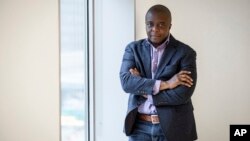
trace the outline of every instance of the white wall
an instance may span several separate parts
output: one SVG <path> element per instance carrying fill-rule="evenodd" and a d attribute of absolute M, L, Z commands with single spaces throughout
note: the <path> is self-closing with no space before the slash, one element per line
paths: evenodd
<path fill-rule="evenodd" d="M 127 141 L 127 137 L 123 133 L 123 125 L 127 107 L 127 102 L 128 98 L 126 93 L 122 89 L 120 83 L 119 76 L 119 72 L 123 54 L 126 46 L 129 42 L 134 40 L 134 0 L 109 0 L 101 1 L 97 0 L 95 3 L 95 50 L 94 48 L 95 54 L 95 100 L 96 108 L 95 106 L 96 126 L 96 141 L 107 141 L 111 140 L 116 141 Z"/>
<path fill-rule="evenodd" d="M 0 3 L 0 82 L 0 141 L 59 141 L 59 137 L 60 125 L 59 120 L 60 118 L 59 95 L 59 25 L 58 0 L 1 0 Z"/>
<path fill-rule="evenodd" d="M 171 33 L 178 39 L 188 44 L 197 51 L 198 84 L 194 94 L 193 99 L 197 124 L 198 134 L 199 141 L 229 141 L 229 124 L 250 124 L 250 86 L 249 88 L 250 80 L 250 62 L 249 64 L 250 56 L 249 40 L 250 34 L 250 0 L 205 0 L 201 1 L 197 0 L 191 0 L 187 1 L 183 0 L 178 1 L 172 0 L 152 0 L 145 2 L 145 0 L 136 0 L 136 38 L 138 39 L 146 37 L 144 22 L 144 16 L 147 9 L 154 4 L 158 3 L 166 5 L 172 12 L 173 19 Z"/>

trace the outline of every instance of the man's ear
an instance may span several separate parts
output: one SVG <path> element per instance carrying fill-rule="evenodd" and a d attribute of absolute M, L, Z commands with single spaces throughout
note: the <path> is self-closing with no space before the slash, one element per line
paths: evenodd
<path fill-rule="evenodd" d="M 169 29 L 170 30 L 172 25 L 173 24 L 170 24 Z"/>

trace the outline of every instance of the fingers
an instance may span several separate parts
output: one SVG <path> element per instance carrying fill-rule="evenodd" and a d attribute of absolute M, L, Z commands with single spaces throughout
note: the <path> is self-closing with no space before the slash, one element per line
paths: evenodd
<path fill-rule="evenodd" d="M 135 68 L 132 68 L 129 70 L 132 75 L 140 76 L 138 75 L 140 75 L 139 71 Z"/>
<path fill-rule="evenodd" d="M 186 81 L 192 83 L 193 81 L 193 80 L 189 75 L 183 74 L 182 75 L 178 75 L 178 78 L 182 81 Z"/>
<path fill-rule="evenodd" d="M 190 87 L 194 84 L 191 84 L 183 81 L 179 83 L 182 83 L 180 84 L 188 87 Z"/>
<path fill-rule="evenodd" d="M 180 71 L 177 76 L 181 84 L 187 86 L 187 87 L 191 87 L 193 84 L 193 80 L 189 75 L 192 73 L 189 71 Z"/>
<path fill-rule="evenodd" d="M 130 68 L 132 69 L 129 69 L 130 73 L 133 74 L 134 73 L 134 69 Z"/>
<path fill-rule="evenodd" d="M 129 70 L 131 74 L 136 74 L 138 72 L 136 68 L 132 68 Z"/>
<path fill-rule="evenodd" d="M 192 74 L 190 73 L 192 72 L 183 70 L 178 73 L 179 75 L 186 74 Z"/>

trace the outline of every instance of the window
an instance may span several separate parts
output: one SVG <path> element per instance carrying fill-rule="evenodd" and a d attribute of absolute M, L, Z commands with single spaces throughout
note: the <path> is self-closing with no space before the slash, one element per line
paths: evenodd
<path fill-rule="evenodd" d="M 60 0 L 60 19 L 61 55 L 61 141 L 83 141 L 87 140 L 87 111 L 88 107 L 87 101 L 88 97 L 87 90 L 87 62 L 87 11 L 87 0 Z"/>
<path fill-rule="evenodd" d="M 128 140 L 122 131 L 123 127 L 124 114 L 126 111 L 127 95 L 125 95 L 121 88 L 118 74 L 125 46 L 134 39 L 134 0 L 119 1 L 115 0 L 103 1 L 73 0 L 61 0 L 60 6 L 61 14 L 61 96 L 62 94 L 61 109 L 62 120 L 61 129 L 62 141 L 107 141 L 112 135 L 112 139 L 121 141 Z M 111 133 L 108 129 L 112 129 Z"/>

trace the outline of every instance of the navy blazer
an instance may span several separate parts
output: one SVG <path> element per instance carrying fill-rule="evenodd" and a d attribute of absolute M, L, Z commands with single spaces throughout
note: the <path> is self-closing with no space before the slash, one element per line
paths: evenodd
<path fill-rule="evenodd" d="M 196 127 L 195 122 L 193 111 L 193 107 L 191 97 L 194 91 L 196 83 L 197 78 L 196 63 L 196 52 L 192 48 L 185 44 L 177 40 L 170 34 L 170 41 L 167 45 L 160 60 L 156 74 L 154 79 L 152 79 L 151 68 L 151 57 L 150 44 L 144 39 L 137 41 L 128 44 L 125 50 L 120 71 L 120 78 L 122 87 L 125 92 L 130 94 L 129 96 L 127 114 L 125 120 L 124 130 L 125 134 L 129 136 L 132 133 L 133 127 L 136 117 L 138 106 L 147 100 L 141 95 L 148 94 L 152 95 L 154 85 L 156 80 L 161 80 L 165 81 L 170 79 L 174 75 L 180 71 L 183 70 L 191 71 L 191 76 L 193 80 L 194 85 L 192 87 L 188 87 L 181 85 L 173 89 L 169 89 L 161 91 L 156 95 L 152 96 L 154 104 L 156 107 L 157 113 L 159 117 L 161 127 L 166 137 L 170 141 L 191 141 L 197 139 Z M 136 68 L 140 71 L 140 76 L 136 76 L 132 75 L 129 71 L 130 68 Z"/>

